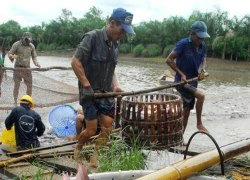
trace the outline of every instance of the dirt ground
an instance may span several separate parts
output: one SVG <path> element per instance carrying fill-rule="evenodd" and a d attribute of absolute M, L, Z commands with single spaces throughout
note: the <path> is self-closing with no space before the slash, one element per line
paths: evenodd
<path fill-rule="evenodd" d="M 216 87 L 210 88 L 206 91 L 206 99 L 204 105 L 203 113 L 202 118 L 204 124 L 214 138 L 218 142 L 219 146 L 221 146 L 237 141 L 248 138 L 250 138 L 250 133 L 249 129 L 250 125 L 250 105 L 249 107 L 250 99 L 250 88 L 246 87 L 234 88 L 225 88 L 224 92 L 217 93 L 221 88 L 216 89 Z M 192 110 L 186 132 L 184 135 L 186 141 L 196 130 L 196 115 L 195 110 Z M 208 139 L 204 135 L 200 135 L 192 141 L 201 145 L 211 146 Z M 240 93 L 238 92 L 240 89 Z"/>

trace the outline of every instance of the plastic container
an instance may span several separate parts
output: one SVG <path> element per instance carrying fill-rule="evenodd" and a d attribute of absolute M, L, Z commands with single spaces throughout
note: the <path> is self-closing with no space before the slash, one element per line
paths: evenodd
<path fill-rule="evenodd" d="M 77 113 L 75 109 L 69 105 L 61 105 L 54 107 L 50 112 L 48 118 L 48 120 L 53 129 L 57 135 L 57 136 L 62 137 L 74 135 L 76 134 L 76 117 Z"/>
<path fill-rule="evenodd" d="M 1 140 L 3 145 L 11 145 L 15 146 L 16 144 L 15 130 L 14 126 L 10 129 L 12 130 L 8 130 L 5 128 L 3 129 L 2 134 Z"/>

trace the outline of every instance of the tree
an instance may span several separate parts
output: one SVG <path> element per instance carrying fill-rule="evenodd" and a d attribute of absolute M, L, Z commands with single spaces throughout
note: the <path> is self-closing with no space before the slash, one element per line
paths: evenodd
<path fill-rule="evenodd" d="M 9 20 L 9 21 L 5 23 L 0 25 L 0 28 L 1 36 L 5 38 L 6 39 L 8 44 L 6 45 L 10 46 L 16 41 L 20 39 L 22 35 L 22 32 L 21 27 L 18 22 L 17 22 L 13 20 Z"/>

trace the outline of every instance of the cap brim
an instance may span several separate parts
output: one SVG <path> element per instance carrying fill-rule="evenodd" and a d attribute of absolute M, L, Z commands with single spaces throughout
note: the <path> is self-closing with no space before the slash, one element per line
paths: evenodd
<path fill-rule="evenodd" d="M 135 33 L 131 25 L 129 25 L 121 24 L 121 25 L 125 32 L 131 35 L 135 35 Z"/>
<path fill-rule="evenodd" d="M 206 32 L 196 32 L 196 35 L 200 38 L 210 38 L 210 35 Z"/>

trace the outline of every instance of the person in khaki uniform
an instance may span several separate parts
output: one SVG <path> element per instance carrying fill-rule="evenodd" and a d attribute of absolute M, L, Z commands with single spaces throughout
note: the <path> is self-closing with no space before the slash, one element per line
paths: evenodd
<path fill-rule="evenodd" d="M 40 68 L 41 67 L 37 60 L 37 52 L 36 54 L 35 46 L 31 43 L 32 39 L 32 37 L 31 33 L 27 32 L 25 32 L 22 37 L 21 40 L 18 41 L 13 44 L 11 49 L 8 54 L 9 59 L 10 59 L 12 63 L 15 60 L 14 68 L 26 68 L 28 69 L 26 70 L 14 70 L 13 75 L 14 83 L 14 89 L 13 94 L 15 105 L 17 104 L 18 95 L 19 91 L 20 84 L 23 78 L 25 85 L 26 83 L 27 89 L 26 94 L 30 95 L 31 97 L 32 93 L 32 72 L 28 68 L 30 68 L 30 58 L 32 58 L 33 62 L 36 66 Z"/>

